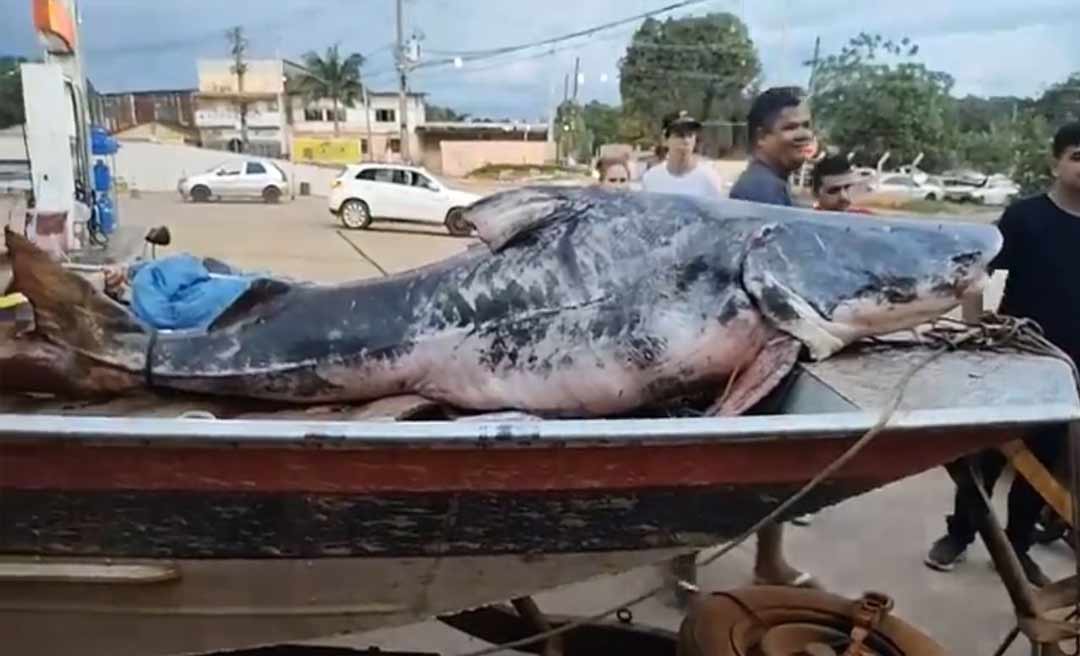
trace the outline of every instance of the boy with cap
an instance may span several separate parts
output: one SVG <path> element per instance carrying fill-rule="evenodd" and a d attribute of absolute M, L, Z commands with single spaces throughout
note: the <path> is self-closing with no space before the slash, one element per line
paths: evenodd
<path fill-rule="evenodd" d="M 684 111 L 667 115 L 664 119 L 662 126 L 667 151 L 665 160 L 647 171 L 642 177 L 643 191 L 689 195 L 705 199 L 720 199 L 726 196 L 719 175 L 709 166 L 701 162 L 694 151 L 702 124 Z"/>

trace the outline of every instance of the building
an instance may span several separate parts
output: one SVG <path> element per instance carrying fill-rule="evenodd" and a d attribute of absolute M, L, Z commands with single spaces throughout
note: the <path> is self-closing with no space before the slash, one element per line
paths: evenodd
<path fill-rule="evenodd" d="M 93 112 L 96 119 L 109 133 L 116 133 L 136 126 L 154 122 L 191 129 L 195 127 L 195 89 L 176 89 L 98 94 L 93 94 Z"/>
<path fill-rule="evenodd" d="M 417 127 L 420 155 L 415 159 L 431 172 L 452 176 L 464 176 L 475 170 L 491 164 L 536 166 L 553 162 L 555 158 L 555 144 L 549 138 L 548 123 L 533 124 L 510 122 L 431 122 Z"/>
<path fill-rule="evenodd" d="M 293 142 L 292 159 L 299 161 L 311 161 L 312 144 L 335 142 L 353 142 L 361 158 L 382 161 L 401 161 L 401 129 L 399 124 L 400 100 L 398 93 L 368 90 L 366 106 L 362 97 L 351 107 L 338 107 L 338 136 L 334 136 L 333 103 L 330 99 L 310 100 L 299 94 L 290 94 L 290 120 Z M 419 159 L 420 147 L 417 130 L 426 123 L 424 93 L 407 93 L 406 98 L 406 130 L 410 155 L 415 160 Z"/>
<path fill-rule="evenodd" d="M 284 60 L 248 60 L 241 90 L 239 77 L 233 70 L 233 60 L 198 60 L 198 91 L 195 97 L 195 122 L 203 147 L 240 152 L 243 144 L 243 124 L 246 120 L 248 146 L 245 152 L 268 157 L 281 157 L 287 154 L 289 145 L 289 132 L 287 123 L 285 77 L 288 69 Z"/>

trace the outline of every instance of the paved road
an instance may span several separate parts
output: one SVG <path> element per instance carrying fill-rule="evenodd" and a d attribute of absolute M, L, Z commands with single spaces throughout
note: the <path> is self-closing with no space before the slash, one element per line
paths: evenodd
<path fill-rule="evenodd" d="M 812 570 L 831 590 L 854 597 L 869 589 L 885 591 L 896 599 L 896 613 L 926 630 L 959 656 L 990 654 L 1012 625 L 1009 603 L 981 545 L 974 547 L 968 562 L 949 575 L 930 571 L 921 562 L 927 548 L 944 528 L 944 516 L 951 503 L 951 483 L 940 469 L 899 483 L 820 513 L 809 528 L 789 527 L 790 556 L 796 564 Z M 139 199 L 121 199 L 119 220 L 126 225 L 169 225 L 175 241 L 165 252 L 189 251 L 197 254 L 215 256 L 245 268 L 266 269 L 298 278 L 329 282 L 399 271 L 462 251 L 472 240 L 448 237 L 442 228 L 383 225 L 369 231 L 343 232 L 326 211 L 323 199 L 308 197 L 277 206 L 238 203 L 201 205 L 182 203 L 173 195 L 146 195 Z M 658 582 L 656 570 L 646 568 L 614 577 L 607 577 L 539 595 L 540 606 L 561 613 L 590 613 L 637 594 Z M 481 645 L 432 621 L 403 628 L 335 639 L 330 643 L 459 653 Z M 710 590 L 747 584 L 752 560 L 752 543 L 739 548 L 701 573 L 701 583 Z M 639 620 L 675 629 L 680 616 L 658 601 L 648 601 L 633 612 Z M 1072 564 L 1063 548 L 1038 548 L 1035 555 L 1053 576 L 1065 576 Z M 1026 653 L 1019 644 L 1009 654 Z M 995 302 L 997 291 L 990 291 L 990 301 Z"/>

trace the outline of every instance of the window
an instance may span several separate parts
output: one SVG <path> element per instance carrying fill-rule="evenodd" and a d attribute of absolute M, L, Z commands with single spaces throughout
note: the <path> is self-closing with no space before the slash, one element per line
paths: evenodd
<path fill-rule="evenodd" d="M 368 168 L 357 174 L 356 179 L 390 183 L 395 181 L 394 178 L 394 173 L 392 170 L 383 168 Z"/>
<path fill-rule="evenodd" d="M 305 108 L 304 113 L 304 121 L 314 122 L 323 121 L 323 110 L 316 108 Z"/>
<path fill-rule="evenodd" d="M 339 108 L 336 112 L 338 122 L 346 122 L 346 110 L 343 108 Z M 328 120 L 332 121 L 333 119 L 334 110 L 327 110 Z"/>
<path fill-rule="evenodd" d="M 391 109 L 380 109 L 375 112 L 377 122 L 386 122 L 393 123 L 396 119 L 396 111 Z"/>
<path fill-rule="evenodd" d="M 368 154 L 368 143 L 366 139 L 360 139 L 360 146 L 361 154 L 365 155 Z"/>
<path fill-rule="evenodd" d="M 233 176 L 241 174 L 241 167 L 238 165 L 227 165 L 218 170 L 218 175 L 227 176 Z"/>
<path fill-rule="evenodd" d="M 255 174 L 265 174 L 266 170 L 264 166 L 260 163 L 256 162 L 248 162 L 246 171 L 248 175 Z"/>
<path fill-rule="evenodd" d="M 399 184 L 407 186 L 411 186 L 412 180 L 412 176 L 411 172 L 399 169 L 393 169 L 393 181 L 395 184 Z"/>
<path fill-rule="evenodd" d="M 389 141 L 389 148 L 391 152 L 396 154 L 401 152 L 401 143 L 399 138 L 391 138 Z"/>
<path fill-rule="evenodd" d="M 413 172 L 413 186 L 423 188 L 434 190 L 436 188 L 431 179 L 421 174 Z"/>

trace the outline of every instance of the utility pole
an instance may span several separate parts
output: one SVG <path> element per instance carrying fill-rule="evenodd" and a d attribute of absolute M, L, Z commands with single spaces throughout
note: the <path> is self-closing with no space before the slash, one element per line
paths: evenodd
<path fill-rule="evenodd" d="M 814 97 L 817 70 L 819 61 L 820 45 L 820 35 L 815 40 L 815 44 L 813 57 L 809 63 L 810 63 L 811 70 L 808 82 L 808 94 L 811 99 Z"/>
<path fill-rule="evenodd" d="M 569 98 L 569 74 L 564 75 L 564 91 L 563 102 L 565 103 Z"/>
<path fill-rule="evenodd" d="M 575 57 L 574 77 L 573 82 L 573 99 L 576 104 L 578 94 L 579 75 L 580 61 L 580 57 Z"/>
<path fill-rule="evenodd" d="M 399 74 L 399 137 L 402 161 L 408 163 L 410 159 L 409 154 L 409 143 L 407 129 L 407 74 L 404 39 L 403 34 L 403 0 L 396 0 L 396 55 Z"/>
<path fill-rule="evenodd" d="M 248 103 L 244 95 L 244 76 L 247 70 L 247 65 L 244 59 L 247 44 L 242 27 L 236 26 L 227 32 L 227 38 L 230 44 L 230 51 L 234 59 L 234 64 L 231 70 L 237 77 L 237 85 L 239 100 L 241 131 L 241 150 L 245 153 L 248 149 L 247 115 Z"/>
<path fill-rule="evenodd" d="M 367 140 L 367 153 L 362 154 L 365 161 L 372 161 L 374 144 L 372 140 L 371 111 L 370 99 L 366 83 L 362 81 L 363 102 L 365 109 Z"/>

